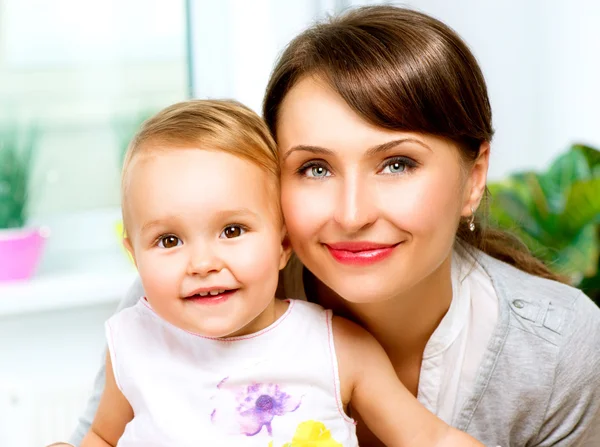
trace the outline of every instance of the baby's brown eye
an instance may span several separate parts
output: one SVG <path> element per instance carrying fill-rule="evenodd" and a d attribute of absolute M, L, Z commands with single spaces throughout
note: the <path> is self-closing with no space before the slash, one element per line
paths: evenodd
<path fill-rule="evenodd" d="M 169 236 L 164 236 L 159 239 L 158 243 L 159 247 L 163 248 L 167 248 L 167 249 L 176 247 L 180 245 L 181 244 L 181 240 L 177 237 L 172 235 L 167 235 Z"/>
<path fill-rule="evenodd" d="M 242 235 L 245 231 L 246 230 L 239 225 L 230 225 L 224 229 L 221 235 L 221 237 L 228 238 L 236 238 Z"/>

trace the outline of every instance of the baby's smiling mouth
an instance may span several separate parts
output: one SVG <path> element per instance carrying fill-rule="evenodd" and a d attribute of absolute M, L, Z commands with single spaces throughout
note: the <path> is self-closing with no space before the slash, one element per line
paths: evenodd
<path fill-rule="evenodd" d="M 198 302 L 214 302 L 214 303 L 223 301 L 230 297 L 234 293 L 240 289 L 231 289 L 223 287 L 213 287 L 209 288 L 203 288 L 192 291 L 193 292 L 183 298 L 186 300 L 192 300 Z"/>
<path fill-rule="evenodd" d="M 198 296 L 203 297 L 210 296 L 214 296 L 222 294 L 228 291 L 229 290 L 223 289 L 216 289 L 208 292 L 199 292 L 190 296 L 190 297 L 194 297 Z"/>

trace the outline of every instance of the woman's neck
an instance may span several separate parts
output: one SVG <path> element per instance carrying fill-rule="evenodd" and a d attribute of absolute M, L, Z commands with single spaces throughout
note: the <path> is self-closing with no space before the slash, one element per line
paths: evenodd
<path fill-rule="evenodd" d="M 369 331 L 383 347 L 396 367 L 409 362 L 421 361 L 426 344 L 450 307 L 452 296 L 452 287 L 451 272 L 452 254 L 428 277 L 410 290 L 392 299 L 379 303 L 364 303 L 358 304 L 347 302 L 334 292 L 315 278 L 314 291 L 320 304 L 327 308 L 331 308 L 336 314 L 355 321 Z"/>

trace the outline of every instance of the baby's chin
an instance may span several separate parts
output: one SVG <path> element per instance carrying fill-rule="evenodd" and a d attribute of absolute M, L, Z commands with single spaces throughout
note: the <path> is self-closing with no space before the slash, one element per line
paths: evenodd
<path fill-rule="evenodd" d="M 173 324 L 189 333 L 206 338 L 217 339 L 224 339 L 228 338 L 249 335 L 248 326 L 238 321 L 234 321 L 217 318 L 203 318 L 201 324 L 197 321 L 182 321 L 171 323 Z"/>

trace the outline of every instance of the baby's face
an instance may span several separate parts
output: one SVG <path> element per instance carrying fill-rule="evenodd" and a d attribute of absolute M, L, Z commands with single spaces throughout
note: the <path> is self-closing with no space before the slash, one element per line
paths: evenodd
<path fill-rule="evenodd" d="M 150 304 L 161 317 L 184 330 L 210 337 L 224 337 L 251 333 L 266 327 L 278 280 L 278 272 L 285 264 L 289 255 L 282 245 L 284 230 L 277 207 L 278 194 L 269 175 L 252 163 L 224 152 L 192 148 L 159 150 L 135 158 L 130 167 L 126 195 L 126 209 L 128 237 L 126 241 L 134 257 Z"/>

